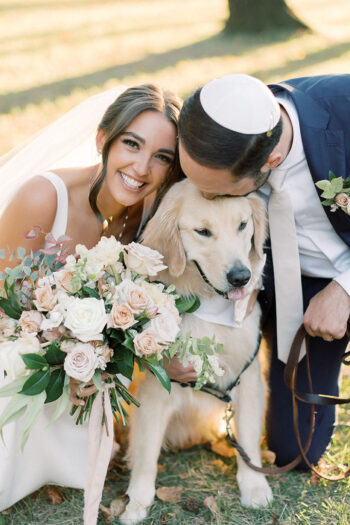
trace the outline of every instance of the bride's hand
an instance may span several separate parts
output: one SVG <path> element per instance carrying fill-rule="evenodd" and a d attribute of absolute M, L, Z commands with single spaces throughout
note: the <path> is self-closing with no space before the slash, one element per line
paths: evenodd
<path fill-rule="evenodd" d="M 179 382 L 186 383 L 191 382 L 195 382 L 197 379 L 197 375 L 192 365 L 185 367 L 183 366 L 177 357 L 174 357 L 170 360 L 164 359 L 164 367 L 168 374 L 170 378 Z"/>

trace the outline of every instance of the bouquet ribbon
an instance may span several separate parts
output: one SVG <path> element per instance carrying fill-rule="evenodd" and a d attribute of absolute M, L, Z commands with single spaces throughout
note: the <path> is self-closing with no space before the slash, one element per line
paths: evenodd
<path fill-rule="evenodd" d="M 84 525 L 96 525 L 100 501 L 101 501 L 103 488 L 112 451 L 114 434 L 113 429 L 113 418 L 109 393 L 110 384 L 105 384 L 103 391 L 98 392 L 93 404 L 89 422 L 88 437 L 87 479 L 84 497 Z M 104 415 L 104 421 L 102 426 L 101 422 Z"/>

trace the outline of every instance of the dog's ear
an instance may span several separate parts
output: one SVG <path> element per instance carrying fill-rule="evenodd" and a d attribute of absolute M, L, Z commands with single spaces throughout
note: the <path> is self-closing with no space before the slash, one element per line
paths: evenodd
<path fill-rule="evenodd" d="M 263 248 L 265 240 L 267 236 L 267 218 L 266 207 L 264 201 L 260 197 L 255 194 L 250 194 L 248 197 L 250 201 L 252 212 L 254 227 L 253 245 L 256 253 L 259 258 L 263 258 Z"/>
<path fill-rule="evenodd" d="M 142 235 L 142 243 L 149 247 L 158 251 L 164 256 L 164 262 L 168 267 L 170 275 L 174 277 L 179 277 L 184 273 L 186 265 L 186 257 L 178 225 L 178 218 L 182 203 L 181 192 L 182 188 L 178 188 L 176 183 L 167 193 L 162 200 L 155 214 L 147 225 Z"/>

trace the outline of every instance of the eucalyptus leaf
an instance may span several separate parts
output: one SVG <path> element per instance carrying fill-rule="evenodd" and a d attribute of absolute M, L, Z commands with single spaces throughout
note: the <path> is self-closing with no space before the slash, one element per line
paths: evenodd
<path fill-rule="evenodd" d="M 330 187 L 331 188 L 327 188 L 321 195 L 322 198 L 328 199 L 332 199 L 336 196 L 336 192 Z"/>
<path fill-rule="evenodd" d="M 27 368 L 35 370 L 36 369 L 41 369 L 46 366 L 48 366 L 48 364 L 45 358 L 38 354 L 32 353 L 27 353 L 29 354 L 25 354 L 21 355 L 22 358 Z"/>
<path fill-rule="evenodd" d="M 11 382 L 5 385 L 0 388 L 0 397 L 10 397 L 17 393 L 22 389 L 23 385 L 27 378 L 27 376 L 22 376 Z"/>
<path fill-rule="evenodd" d="M 23 259 L 26 253 L 26 252 L 25 248 L 21 247 L 19 247 L 18 246 L 17 251 L 18 258 Z"/>
<path fill-rule="evenodd" d="M 15 394 L 11 399 L 3 411 L 0 416 L 0 431 L 7 424 L 12 421 L 13 421 L 22 415 L 26 409 L 29 402 L 30 404 L 30 399 L 26 396 L 19 394 Z"/>
<path fill-rule="evenodd" d="M 46 396 L 46 392 L 42 392 L 33 398 L 31 403 L 28 407 L 28 409 L 23 427 L 23 430 L 21 442 L 21 450 L 23 451 L 24 446 L 27 441 L 31 429 L 32 429 L 40 415 L 45 402 Z"/>
<path fill-rule="evenodd" d="M 100 369 L 96 369 L 93 377 L 93 381 L 97 389 L 101 392 L 104 390 L 104 386 L 103 385 L 101 376 L 102 374 L 102 370 Z"/>
<path fill-rule="evenodd" d="M 51 373 L 49 369 L 45 371 L 41 370 L 33 374 L 26 380 L 20 393 L 29 396 L 34 396 L 39 394 L 45 390 L 48 385 L 50 378 Z"/>
<path fill-rule="evenodd" d="M 4 259 L 6 257 L 5 253 L 5 249 L 1 249 L 0 252 L 0 259 Z"/>

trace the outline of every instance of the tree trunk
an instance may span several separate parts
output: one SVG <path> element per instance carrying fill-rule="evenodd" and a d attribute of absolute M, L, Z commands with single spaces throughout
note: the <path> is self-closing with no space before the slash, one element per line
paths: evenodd
<path fill-rule="evenodd" d="M 307 27 L 294 15 L 285 2 L 285 0 L 228 0 L 229 6 L 229 17 L 226 23 L 225 29 L 229 32 L 261 32 L 267 30 L 282 28 L 293 29 L 299 29 Z"/>

